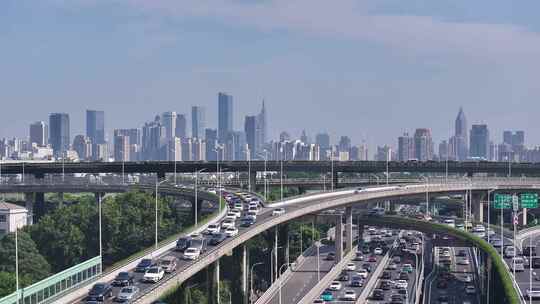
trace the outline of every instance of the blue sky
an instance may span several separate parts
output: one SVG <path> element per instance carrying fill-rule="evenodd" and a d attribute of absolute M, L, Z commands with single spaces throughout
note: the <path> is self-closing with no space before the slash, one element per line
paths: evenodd
<path fill-rule="evenodd" d="M 84 133 L 84 109 L 105 109 L 108 129 L 140 126 L 158 113 L 169 110 L 188 113 L 191 105 L 207 106 L 207 120 L 216 126 L 217 92 L 224 91 L 234 95 L 236 112 L 235 128 L 242 128 L 244 116 L 258 111 L 262 97 L 267 100 L 272 137 L 285 129 L 298 136 L 303 128 L 310 134 L 327 130 L 333 135 L 350 135 L 356 143 L 365 140 L 372 148 L 377 144 L 396 144 L 396 138 L 404 131 L 413 132 L 416 127 L 431 127 L 436 141 L 449 137 L 458 106 L 464 106 L 469 123 L 488 123 L 492 134 L 498 141 L 503 129 L 526 129 L 528 145 L 540 143 L 533 135 L 540 132 L 534 114 L 540 112 L 540 60 L 540 20 L 536 17 L 540 7 L 539 1 L 385 0 L 341 1 L 307 0 L 122 0 L 5 0 L 0 3 L 0 104 L 0 136 L 27 136 L 28 123 L 37 120 L 48 120 L 48 112 L 69 112 L 72 120 L 72 135 Z"/>

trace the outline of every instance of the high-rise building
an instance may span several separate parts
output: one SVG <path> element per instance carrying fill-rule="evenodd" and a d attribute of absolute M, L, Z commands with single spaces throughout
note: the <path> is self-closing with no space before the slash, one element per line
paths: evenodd
<path fill-rule="evenodd" d="M 31 124 L 30 127 L 30 144 L 35 143 L 39 146 L 46 146 L 48 143 L 48 137 L 49 133 L 47 124 L 45 122 L 41 121 L 37 121 L 37 122 Z"/>
<path fill-rule="evenodd" d="M 513 143 L 513 132 L 508 130 L 504 130 L 506 131 L 503 131 L 503 143 L 511 146 Z"/>
<path fill-rule="evenodd" d="M 414 143 L 413 138 L 409 136 L 409 133 L 404 133 L 402 136 L 398 137 L 398 160 L 401 161 L 407 161 L 410 159 L 415 158 L 414 155 Z"/>
<path fill-rule="evenodd" d="M 326 150 L 330 148 L 330 137 L 328 133 L 320 133 L 316 135 L 315 143 L 320 147 L 321 151 Z"/>
<path fill-rule="evenodd" d="M 192 110 L 191 114 L 192 120 L 192 137 L 195 138 L 201 138 L 202 140 L 205 130 L 205 108 L 201 106 L 192 106 Z"/>
<path fill-rule="evenodd" d="M 225 143 L 227 141 L 229 133 L 233 131 L 233 96 L 220 92 L 218 95 L 218 139 L 221 143 Z"/>
<path fill-rule="evenodd" d="M 351 144 L 351 139 L 347 136 L 341 136 L 340 139 L 338 147 L 338 151 L 341 152 L 345 152 L 349 153 L 350 152 Z"/>
<path fill-rule="evenodd" d="M 415 158 L 420 161 L 425 161 L 433 159 L 433 145 L 431 133 L 431 130 L 426 128 L 419 128 L 415 130 L 414 141 L 414 146 Z"/>
<path fill-rule="evenodd" d="M 473 124 L 470 131 L 470 157 L 474 158 L 478 158 L 486 160 L 489 159 L 489 142 L 490 144 L 489 136 L 489 132 L 488 128 L 486 124 Z"/>
<path fill-rule="evenodd" d="M 177 113 L 175 112 L 164 112 L 161 117 L 161 123 L 165 129 L 165 134 L 164 134 L 166 141 L 170 140 L 174 138 L 176 134 L 176 127 Z"/>
<path fill-rule="evenodd" d="M 392 159 L 392 148 L 387 145 L 383 146 L 378 146 L 377 148 L 377 152 L 375 156 L 375 159 L 378 161 L 391 161 Z"/>
<path fill-rule="evenodd" d="M 142 131 L 142 148 L 141 146 L 142 158 L 144 160 L 161 160 L 165 158 L 163 147 L 166 146 L 167 141 L 165 137 L 166 132 L 165 128 L 159 121 L 159 116 L 155 121 L 147 123 L 143 126 Z"/>
<path fill-rule="evenodd" d="M 93 152 L 91 139 L 87 136 L 82 135 L 78 135 L 74 137 L 73 146 L 73 148 L 77 153 L 79 157 L 79 160 L 87 160 L 92 158 L 92 152 Z"/>
<path fill-rule="evenodd" d="M 170 140 L 167 144 L 167 152 L 166 159 L 170 161 L 182 161 L 182 143 L 181 141 L 182 139 L 178 137 L 174 137 L 174 138 Z"/>
<path fill-rule="evenodd" d="M 65 152 L 69 150 L 70 142 L 70 121 L 68 113 L 51 113 L 49 116 L 49 122 L 50 142 L 56 157 L 62 157 Z"/>
<path fill-rule="evenodd" d="M 261 151 L 263 150 L 263 146 L 267 143 L 268 138 L 266 137 L 268 136 L 267 129 L 267 114 L 265 105 L 265 101 L 263 99 L 261 111 L 257 117 L 257 125 L 259 144 L 258 142 L 257 146 L 260 152 Z"/>
<path fill-rule="evenodd" d="M 114 157 L 115 161 L 129 161 L 130 159 L 130 145 L 129 136 L 121 135 L 116 135 L 114 138 Z"/>
<path fill-rule="evenodd" d="M 448 151 L 449 145 L 447 140 L 444 140 L 440 142 L 439 147 L 439 151 L 438 149 L 439 155 L 439 160 L 445 160 L 449 159 L 449 149 Z"/>
<path fill-rule="evenodd" d="M 258 136 L 261 134 L 258 134 L 257 129 L 257 116 L 246 116 L 245 119 L 244 127 L 244 131 L 246 135 L 246 141 L 248 146 L 250 157 L 251 159 L 255 159 L 256 155 L 260 152 L 257 146 L 257 145 L 259 141 Z"/>
<path fill-rule="evenodd" d="M 457 155 L 457 160 L 467 160 L 469 151 L 468 143 L 469 145 L 467 134 L 468 130 L 467 129 L 467 121 L 462 107 L 460 107 L 457 117 L 455 121 L 455 143 Z"/>
<path fill-rule="evenodd" d="M 138 128 L 134 128 L 130 129 L 115 129 L 114 132 L 114 136 L 120 136 L 120 135 L 129 137 L 129 141 L 130 145 L 141 145 L 141 130 Z"/>
<path fill-rule="evenodd" d="M 217 159 L 216 144 L 217 146 L 217 130 L 208 128 L 206 129 L 205 130 L 205 144 L 206 156 L 206 160 L 211 161 L 216 161 Z"/>
<path fill-rule="evenodd" d="M 176 123 L 175 136 L 179 138 L 183 138 L 187 137 L 187 123 L 186 116 L 183 114 L 177 114 L 176 121 Z"/>
<path fill-rule="evenodd" d="M 306 144 L 310 144 L 310 141 L 308 136 L 307 135 L 305 130 L 303 130 L 300 137 L 300 141 Z"/>
<path fill-rule="evenodd" d="M 86 136 L 90 139 L 93 144 L 101 144 L 105 143 L 105 124 L 104 111 L 90 110 L 86 110 Z"/>
<path fill-rule="evenodd" d="M 237 131 L 229 133 L 229 137 L 225 144 L 225 155 L 224 153 L 225 160 L 245 160 L 246 156 L 246 136 L 244 132 Z"/>
<path fill-rule="evenodd" d="M 282 131 L 280 134 L 279 139 L 280 137 L 280 142 L 289 141 L 291 140 L 291 137 L 289 133 L 285 131 Z"/>

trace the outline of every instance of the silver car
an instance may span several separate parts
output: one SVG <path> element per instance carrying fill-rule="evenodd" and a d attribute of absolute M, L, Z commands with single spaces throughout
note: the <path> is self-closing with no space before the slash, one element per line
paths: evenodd
<path fill-rule="evenodd" d="M 123 287 L 118 294 L 115 299 L 116 302 L 131 302 L 139 292 L 140 291 L 139 287 L 135 286 L 130 286 L 126 287 Z"/>

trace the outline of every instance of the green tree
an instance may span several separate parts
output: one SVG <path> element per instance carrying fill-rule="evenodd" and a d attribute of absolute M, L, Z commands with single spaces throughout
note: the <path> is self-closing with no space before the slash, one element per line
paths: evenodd
<path fill-rule="evenodd" d="M 15 275 L 12 273 L 4 272 L 0 272 L 0 298 L 1 298 L 12 293 L 15 289 L 16 282 Z"/>
<path fill-rule="evenodd" d="M 50 275 L 50 266 L 45 259 L 39 252 L 36 245 L 29 235 L 23 231 L 18 231 L 18 254 L 20 286 L 22 287 L 27 286 Z M 14 292 L 15 288 L 14 275 L 15 277 L 15 235 L 11 232 L 0 239 L 0 273 L 4 273 L 0 280 L 3 284 L 0 287 L 1 290 Z M 13 282 L 12 284 L 8 275 L 13 275 Z"/>

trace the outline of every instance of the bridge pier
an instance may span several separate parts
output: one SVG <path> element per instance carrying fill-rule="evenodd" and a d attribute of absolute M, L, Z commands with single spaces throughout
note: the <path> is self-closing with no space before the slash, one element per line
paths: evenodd
<path fill-rule="evenodd" d="M 31 216 L 29 217 L 33 217 L 34 201 L 34 193 L 26 193 L 24 194 L 25 200 L 25 206 L 28 211 L 28 214 Z"/>
<path fill-rule="evenodd" d="M 249 174 L 249 178 L 248 191 L 252 192 L 256 192 L 257 172 L 252 170 Z"/>
<path fill-rule="evenodd" d="M 201 217 L 202 203 L 203 205 L 204 200 L 199 198 L 197 198 L 197 204 L 195 204 L 195 199 L 193 198 L 192 197 L 190 201 L 191 203 L 191 212 L 193 223 L 195 223 L 195 217 L 196 215 L 198 221 Z"/>
<path fill-rule="evenodd" d="M 474 220 L 478 222 L 485 222 L 484 219 L 484 206 L 482 202 L 483 196 L 483 194 L 475 193 L 473 191 L 472 200 L 469 206 L 470 206 L 472 214 Z"/>
<path fill-rule="evenodd" d="M 220 272 L 220 261 L 219 259 L 207 267 L 207 295 L 209 300 L 209 304 L 219 304 L 219 298 L 218 300 L 219 294 Z"/>
<path fill-rule="evenodd" d="M 332 174 L 332 187 L 333 189 L 337 189 L 338 187 L 338 172 L 334 170 Z"/>
<path fill-rule="evenodd" d="M 342 217 L 341 215 L 337 215 L 335 221 L 336 221 L 335 234 L 335 238 L 336 258 L 336 262 L 338 263 L 342 260 L 343 256 L 343 228 Z"/>
<path fill-rule="evenodd" d="M 41 192 L 37 192 L 35 193 L 34 194 L 34 209 L 33 207 L 34 213 L 34 222 L 37 222 L 41 217 L 45 215 L 47 209 L 45 205 L 45 193 Z"/>
<path fill-rule="evenodd" d="M 232 303 L 236 303 L 247 304 L 248 299 L 247 292 L 247 264 L 247 249 L 245 245 L 241 245 L 233 249 L 233 269 L 234 277 L 233 281 L 231 285 L 231 294 Z"/>
<path fill-rule="evenodd" d="M 345 252 L 348 253 L 352 250 L 353 246 L 353 224 L 352 207 L 350 206 L 345 208 L 345 214 L 346 228 L 345 226 L 346 232 L 345 230 L 346 239 L 345 241 L 346 245 Z"/>

